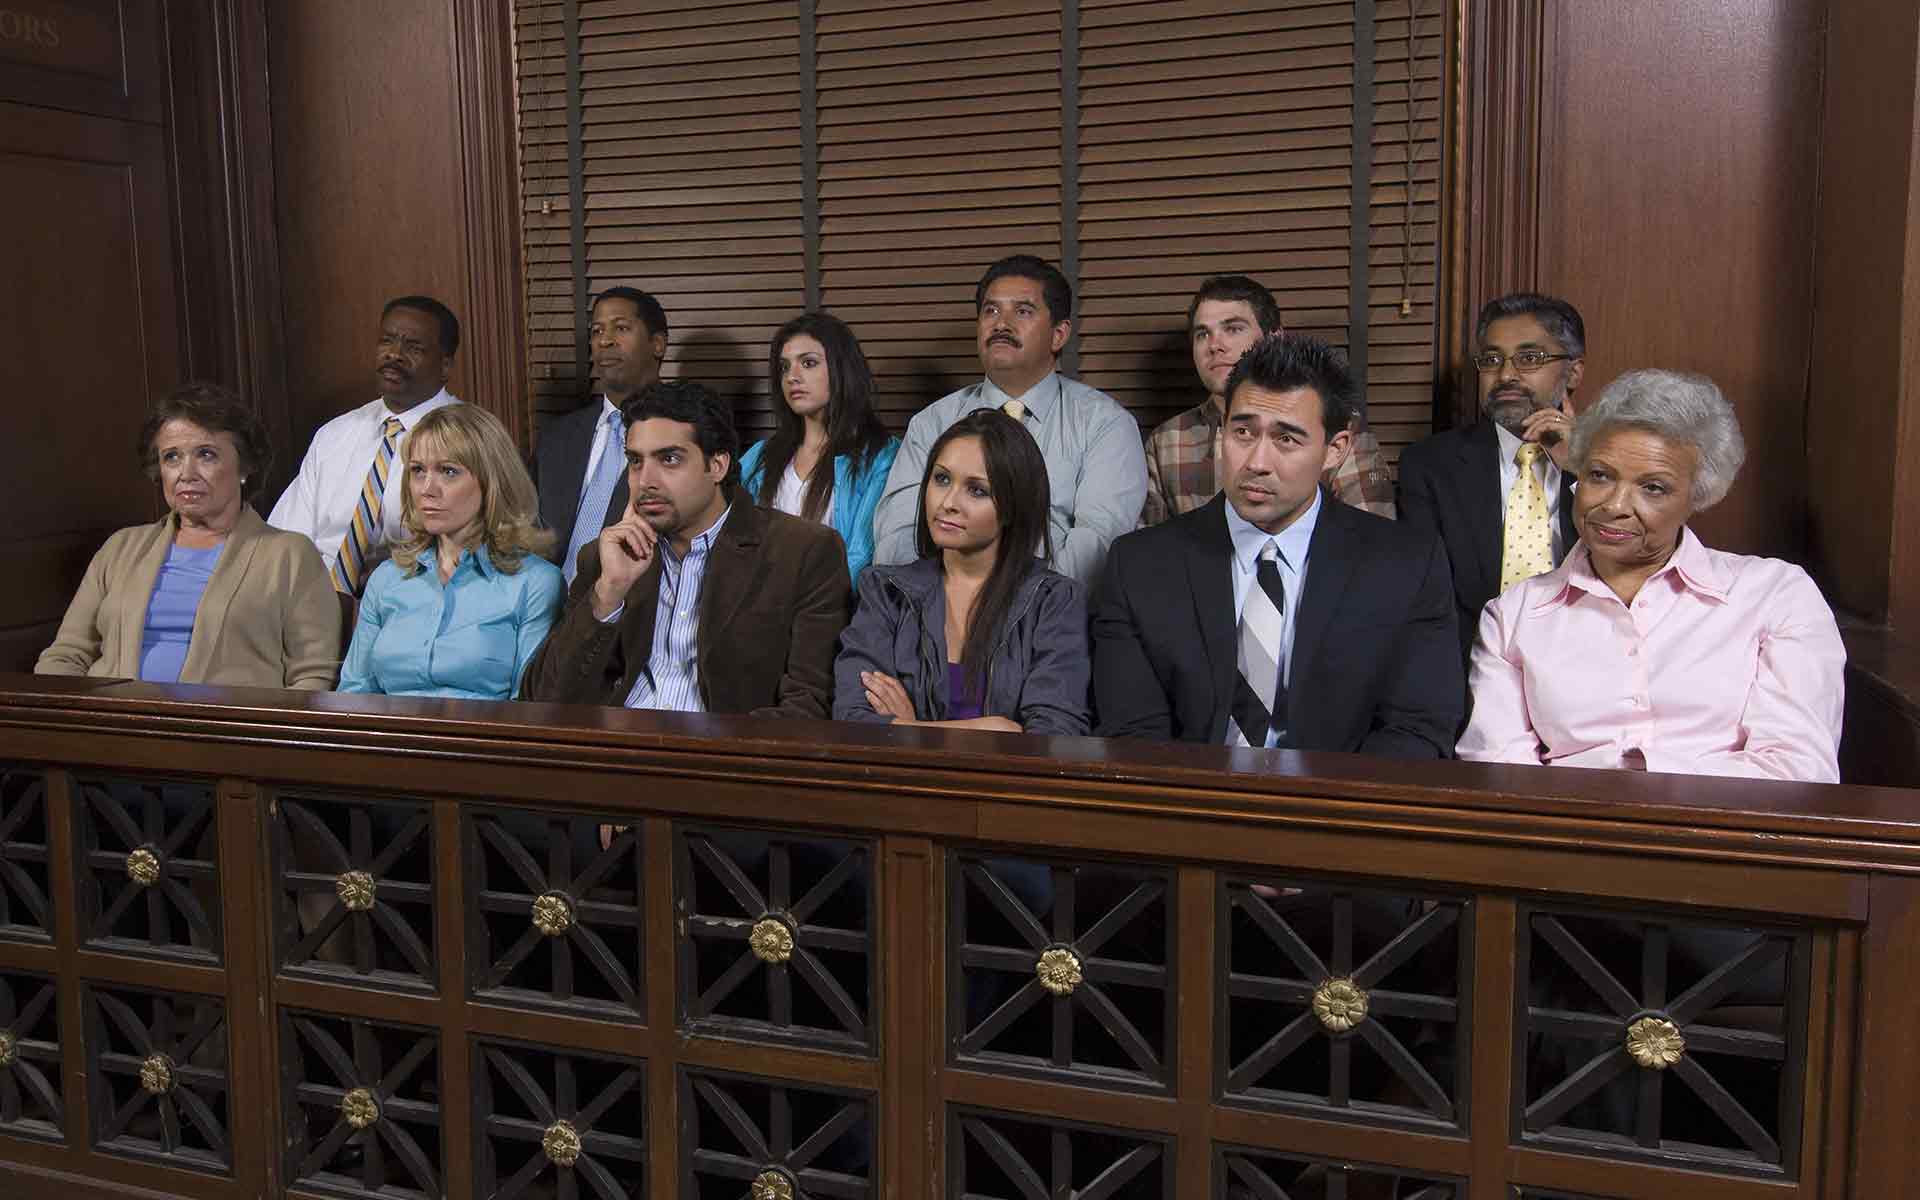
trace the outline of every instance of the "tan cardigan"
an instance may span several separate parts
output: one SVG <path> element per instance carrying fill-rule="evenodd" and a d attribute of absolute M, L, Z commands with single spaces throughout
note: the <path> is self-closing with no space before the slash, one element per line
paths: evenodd
<path fill-rule="evenodd" d="M 340 664 L 340 604 L 318 551 L 307 537 L 269 527 L 251 507 L 244 507 L 199 602 L 180 682 L 327 691 L 335 685 Z M 154 524 L 121 529 L 93 557 L 52 645 L 40 657 L 34 670 L 37 674 L 138 678 L 146 616 L 155 582 L 175 537 L 179 518 L 172 514 Z"/>

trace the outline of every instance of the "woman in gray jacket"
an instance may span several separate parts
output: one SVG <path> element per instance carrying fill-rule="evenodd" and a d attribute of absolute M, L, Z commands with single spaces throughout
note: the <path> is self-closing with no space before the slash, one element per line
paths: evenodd
<path fill-rule="evenodd" d="M 858 609 L 844 634 L 836 663 L 834 717 L 844 720 L 1070 735 L 1087 733 L 1090 668 L 1085 599 L 1078 584 L 1044 566 L 1050 493 L 1045 463 L 1036 444 L 1019 422 L 996 409 L 972 412 L 946 430 L 932 447 L 921 487 L 921 520 L 915 533 L 920 559 L 902 566 L 871 566 L 860 579 Z"/>

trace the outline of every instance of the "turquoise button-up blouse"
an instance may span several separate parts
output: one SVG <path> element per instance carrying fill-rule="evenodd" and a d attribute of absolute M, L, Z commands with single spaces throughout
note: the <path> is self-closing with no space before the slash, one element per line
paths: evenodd
<path fill-rule="evenodd" d="M 433 547 L 420 554 L 416 572 L 405 576 L 391 560 L 382 562 L 369 580 L 338 687 L 341 692 L 505 700 L 515 696 L 525 667 L 553 624 L 565 591 L 559 568 L 537 555 L 527 555 L 513 575 L 498 569 L 482 546 L 464 552 L 450 579 L 442 583 Z"/>

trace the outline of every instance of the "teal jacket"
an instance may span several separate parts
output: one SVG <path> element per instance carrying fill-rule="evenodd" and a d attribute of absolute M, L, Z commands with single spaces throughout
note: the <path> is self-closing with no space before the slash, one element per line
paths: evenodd
<path fill-rule="evenodd" d="M 834 478 L 829 525 L 839 533 L 846 546 L 849 577 L 856 589 L 862 572 L 873 557 L 873 520 L 891 467 L 901 445 L 899 437 L 890 437 L 856 478 L 852 459 L 844 454 L 833 459 Z M 741 486 L 749 497 L 757 497 L 761 488 L 762 462 L 767 442 L 762 440 L 751 447 L 740 460 Z"/>

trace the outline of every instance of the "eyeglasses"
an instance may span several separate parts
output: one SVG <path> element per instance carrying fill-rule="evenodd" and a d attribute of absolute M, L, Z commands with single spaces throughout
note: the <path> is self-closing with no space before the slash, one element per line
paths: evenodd
<path fill-rule="evenodd" d="M 1484 373 L 1497 372 L 1510 361 L 1518 373 L 1527 374 L 1537 371 L 1551 362 L 1571 359 L 1576 356 L 1568 354 L 1551 354 L 1540 350 L 1526 349 L 1515 353 L 1510 357 L 1499 351 L 1487 351 L 1474 355 L 1471 360 L 1478 370 Z"/>

